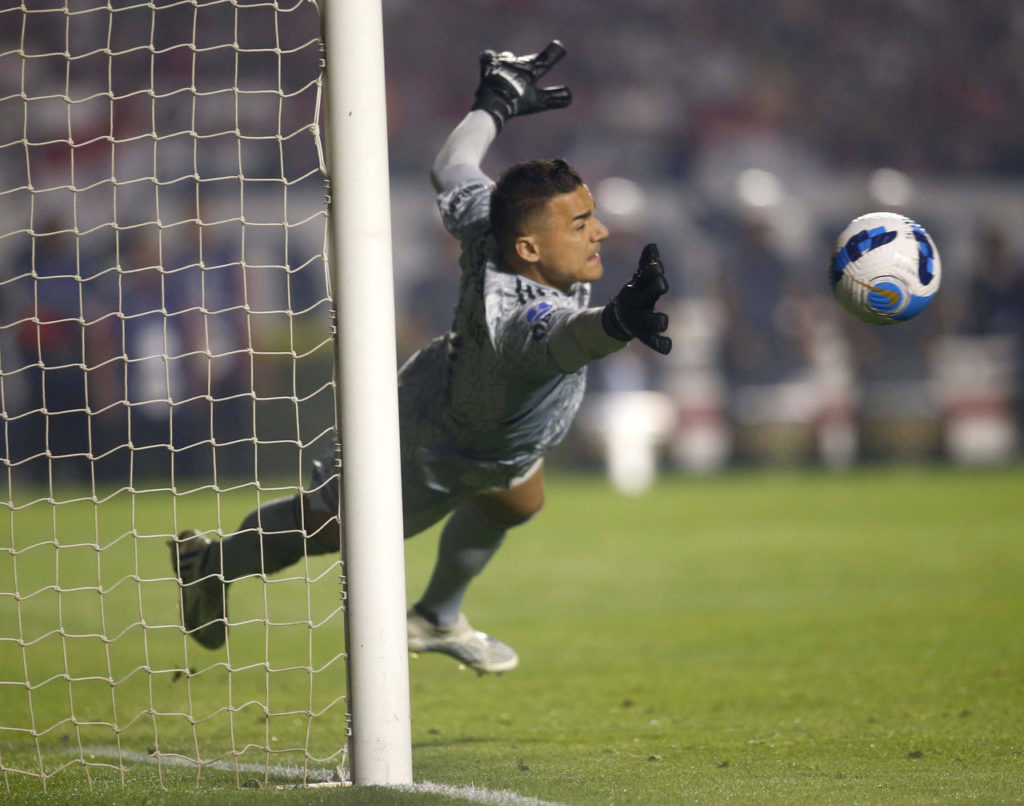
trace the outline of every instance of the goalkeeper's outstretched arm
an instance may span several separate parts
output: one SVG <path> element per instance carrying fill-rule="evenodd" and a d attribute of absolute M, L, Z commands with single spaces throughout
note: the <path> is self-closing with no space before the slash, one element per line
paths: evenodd
<path fill-rule="evenodd" d="M 493 117 L 480 110 L 472 110 L 451 133 L 434 161 L 431 171 L 431 180 L 435 190 L 440 193 L 472 180 L 490 181 L 480 167 L 487 150 L 497 134 L 497 130 Z"/>
<path fill-rule="evenodd" d="M 488 148 L 509 118 L 567 106 L 571 101 L 571 93 L 566 86 L 539 88 L 535 82 L 567 53 L 559 41 L 553 40 L 541 53 L 518 57 L 508 52 L 485 51 L 480 58 L 480 80 L 472 109 L 449 136 L 432 166 L 431 180 L 438 193 L 472 180 L 488 181 L 480 166 Z"/>
<path fill-rule="evenodd" d="M 655 310 L 655 304 L 669 289 L 664 268 L 656 244 L 650 243 L 643 249 L 637 270 L 631 279 L 608 304 L 601 308 L 590 308 L 571 315 L 553 328 L 548 343 L 548 349 L 558 368 L 565 373 L 574 372 L 591 362 L 622 348 L 629 341 L 636 338 L 660 354 L 668 354 L 672 347 L 671 339 L 664 335 L 669 323 L 667 314 Z"/>

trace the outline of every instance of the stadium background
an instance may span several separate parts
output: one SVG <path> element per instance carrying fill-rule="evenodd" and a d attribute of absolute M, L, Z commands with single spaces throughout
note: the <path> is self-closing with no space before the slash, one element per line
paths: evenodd
<path fill-rule="evenodd" d="M 657 240 L 671 275 L 675 352 L 662 361 L 636 345 L 592 369 L 589 404 L 555 463 L 582 467 L 623 460 L 621 486 L 643 488 L 652 461 L 694 472 L 710 472 L 741 463 L 846 465 L 860 461 L 920 459 L 989 464 L 1017 459 L 1024 324 L 1024 77 L 1019 58 L 1024 10 L 1008 0 L 957 2 L 638 2 L 629 7 L 572 0 L 560 2 L 384 2 L 400 359 L 448 326 L 457 288 L 456 245 L 440 228 L 427 175 L 434 154 L 467 107 L 476 83 L 476 57 L 484 46 L 531 53 L 558 36 L 571 54 L 549 78 L 572 87 L 575 101 L 568 111 L 513 122 L 493 146 L 484 167 L 494 175 L 513 160 L 563 155 L 576 165 L 595 192 L 600 215 L 613 231 L 604 251 L 607 276 L 593 291 L 599 303 L 629 274 L 642 243 Z M 189 266 L 187 224 L 197 217 L 224 222 L 205 231 L 222 256 L 207 278 L 227 300 L 242 287 L 268 312 L 301 308 L 313 342 L 330 326 L 322 289 L 322 220 L 290 230 L 287 276 L 237 267 L 243 248 L 249 265 L 281 245 L 251 223 L 261 208 L 272 222 L 281 180 L 290 181 L 291 209 L 320 210 L 324 191 L 309 137 L 204 140 L 200 212 L 196 211 L 190 147 L 175 134 L 238 129 L 256 136 L 276 113 L 251 96 L 238 105 L 199 102 L 190 121 L 168 103 L 132 93 L 134 80 L 224 89 L 235 81 L 236 54 L 221 44 L 236 22 L 239 43 L 267 43 L 267 22 L 256 5 L 209 3 L 199 36 L 221 36 L 194 62 L 183 44 L 193 37 L 191 6 L 115 4 L 117 24 L 108 31 L 105 14 L 82 14 L 66 43 L 81 55 L 109 40 L 116 45 L 111 88 L 125 97 L 113 106 L 82 101 L 63 113 L 0 117 L 5 145 L 28 133 L 40 148 L 4 147 L 4 188 L 17 187 L 29 162 L 37 192 L 29 223 L 17 192 L 0 197 L 11 235 L 0 239 L 3 263 L 16 274 L 31 264 L 30 230 L 36 234 L 36 265 L 103 267 L 136 249 L 138 265 Z M 825 270 L 834 237 L 851 217 L 875 209 L 897 209 L 926 224 L 943 254 L 944 290 L 924 317 L 896 328 L 876 329 L 851 320 L 829 297 Z M 164 184 L 130 183 L 119 189 L 120 246 L 109 229 L 73 239 L 66 184 L 86 185 L 110 176 L 111 150 L 102 137 L 148 130 L 159 137 L 117 146 L 118 179 L 156 175 Z M 301 88 L 318 72 L 318 49 L 298 46 L 316 35 L 316 15 L 297 13 L 279 33 L 285 56 L 240 55 L 236 64 L 239 88 L 279 79 L 285 91 Z M 73 58 L 32 60 L 34 86 L 106 87 L 107 58 Z M 210 319 L 228 347 L 250 337 L 272 348 L 283 327 L 274 315 L 248 317 L 227 303 Z M 231 362 L 225 359 L 213 424 L 226 442 L 250 437 L 251 403 L 234 396 Z M 4 51 L 63 53 L 65 28 L 32 14 L 24 29 L 3 31 Z M 297 92 L 287 113 L 297 131 L 312 120 L 316 88 Z M 615 458 L 618 437 L 651 446 L 647 460 Z M 8 406 L 31 397 L 31 374 L 7 382 Z M 307 405 L 309 421 L 329 421 L 330 398 L 320 394 Z M 4 96 L 19 104 L 20 70 L 0 74 Z M 260 438 L 273 438 L 273 404 L 255 416 Z M 248 474 L 253 452 L 243 446 L 225 464 Z M 8 368 L 19 349 L 16 331 L 2 330 Z M 177 408 L 178 435 L 189 434 L 188 407 Z M 82 405 L 50 395 L 50 413 Z M 70 478 L 86 474 L 81 462 L 56 467 Z M 323 350 L 309 384 L 331 370 Z M 166 442 L 159 425 L 137 445 Z M 283 380 L 290 372 L 284 360 L 265 369 Z M 113 453 L 103 467 L 108 476 L 123 471 Z M 130 49 L 151 39 L 161 54 Z M 110 218 L 110 205 L 98 204 L 94 216 Z M 7 293 L 7 322 L 18 294 Z M 111 440 L 124 424 L 109 422 Z M 210 471 L 197 459 L 194 475 Z"/>
<path fill-rule="evenodd" d="M 551 464 L 598 468 L 608 449 L 623 489 L 643 489 L 652 460 L 701 473 L 738 465 L 808 465 L 810 471 L 721 473 L 710 479 L 667 477 L 644 498 L 623 502 L 597 475 L 557 473 L 544 516 L 525 526 L 472 595 L 472 617 L 523 649 L 523 668 L 500 679 L 460 675 L 446 658 L 419 658 L 412 677 L 416 779 L 509 790 L 570 803 L 1019 801 L 1021 684 L 1020 465 L 988 473 L 938 467 L 939 462 L 997 463 L 1018 459 L 1021 302 L 1021 14 L 1011 2 L 645 2 L 633 3 L 385 2 L 401 355 L 448 325 L 455 286 L 455 243 L 440 231 L 426 168 L 474 90 L 477 52 L 488 45 L 532 52 L 557 35 L 572 54 L 550 78 L 574 87 L 571 110 L 511 123 L 484 166 L 493 173 L 512 160 L 561 153 L 581 167 L 612 230 L 598 302 L 630 272 L 641 243 L 657 239 L 673 274 L 677 348 L 666 362 L 635 346 L 594 370 L 587 412 Z M 309 790 L 257 790 L 262 782 L 291 780 L 265 764 L 298 754 L 299 778 L 338 748 L 346 720 L 336 681 L 338 594 L 330 556 L 300 579 L 279 575 L 238 584 L 232 595 L 233 637 L 228 666 L 179 633 L 165 540 L 182 525 L 230 531 L 261 494 L 300 483 L 332 424 L 330 325 L 323 280 L 324 188 L 312 128 L 320 60 L 316 14 L 301 0 L 274 15 L 258 3 L 209 2 L 72 0 L 42 0 L 0 10 L 0 357 L 9 503 L 2 577 L 5 784 L 16 799 L 108 804 L 111 782 L 152 803 L 317 800 Z M 885 330 L 858 325 L 829 300 L 824 274 L 833 236 L 850 217 L 880 206 L 905 210 L 931 228 L 945 257 L 945 292 L 920 321 Z M 101 324 L 119 313 L 126 325 L 87 373 L 102 406 L 83 429 L 81 319 Z M 213 410 L 205 411 L 185 354 L 202 290 Z M 428 575 L 437 545 L 430 535 L 407 544 L 410 591 Z M 213 420 L 218 477 L 209 485 L 209 452 L 187 448 Z M 820 466 L 931 460 L 833 475 Z M 25 461 L 46 425 L 50 458 Z M 101 455 L 90 469 L 81 454 L 85 429 Z M 179 440 L 168 485 L 170 421 Z M 48 423 L 37 407 L 44 372 Z M 635 448 L 621 455 L 614 434 Z"/>

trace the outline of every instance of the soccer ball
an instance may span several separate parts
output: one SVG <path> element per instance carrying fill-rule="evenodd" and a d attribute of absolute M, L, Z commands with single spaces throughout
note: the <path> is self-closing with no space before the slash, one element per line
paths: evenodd
<path fill-rule="evenodd" d="M 905 216 L 888 212 L 877 212 L 857 217 L 844 229 L 837 239 L 830 266 L 830 282 L 834 295 L 844 308 L 858 318 L 870 324 L 887 325 L 909 320 L 925 309 L 938 291 L 941 280 L 941 264 L 939 254 L 932 239 L 922 226 Z"/>

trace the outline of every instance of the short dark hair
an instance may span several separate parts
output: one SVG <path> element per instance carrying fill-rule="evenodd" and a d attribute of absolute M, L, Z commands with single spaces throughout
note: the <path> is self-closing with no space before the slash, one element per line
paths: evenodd
<path fill-rule="evenodd" d="M 513 165 L 501 175 L 491 195 L 490 212 L 491 229 L 502 251 L 511 250 L 517 238 L 523 234 L 523 227 L 528 218 L 540 209 L 553 197 L 574 191 L 584 183 L 578 173 L 563 159 L 548 160 L 534 160 Z"/>

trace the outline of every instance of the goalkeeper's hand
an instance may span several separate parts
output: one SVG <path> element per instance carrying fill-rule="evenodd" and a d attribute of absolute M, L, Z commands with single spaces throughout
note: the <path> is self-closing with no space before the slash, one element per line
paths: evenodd
<path fill-rule="evenodd" d="M 484 51 L 480 57 L 480 81 L 472 109 L 482 109 L 493 115 L 499 132 L 507 120 L 512 117 L 565 107 L 571 102 L 571 91 L 565 86 L 538 88 L 535 82 L 567 53 L 559 40 L 553 40 L 541 53 L 518 57 L 509 52 L 498 53 L 492 50 Z"/>
<path fill-rule="evenodd" d="M 644 247 L 640 259 L 638 269 L 631 279 L 602 311 L 602 324 L 606 334 L 622 341 L 627 341 L 634 337 L 638 338 L 650 348 L 662 354 L 668 354 L 672 346 L 671 338 L 661 335 L 668 327 L 668 315 L 654 310 L 655 302 L 669 290 L 656 244 L 652 243 Z"/>

